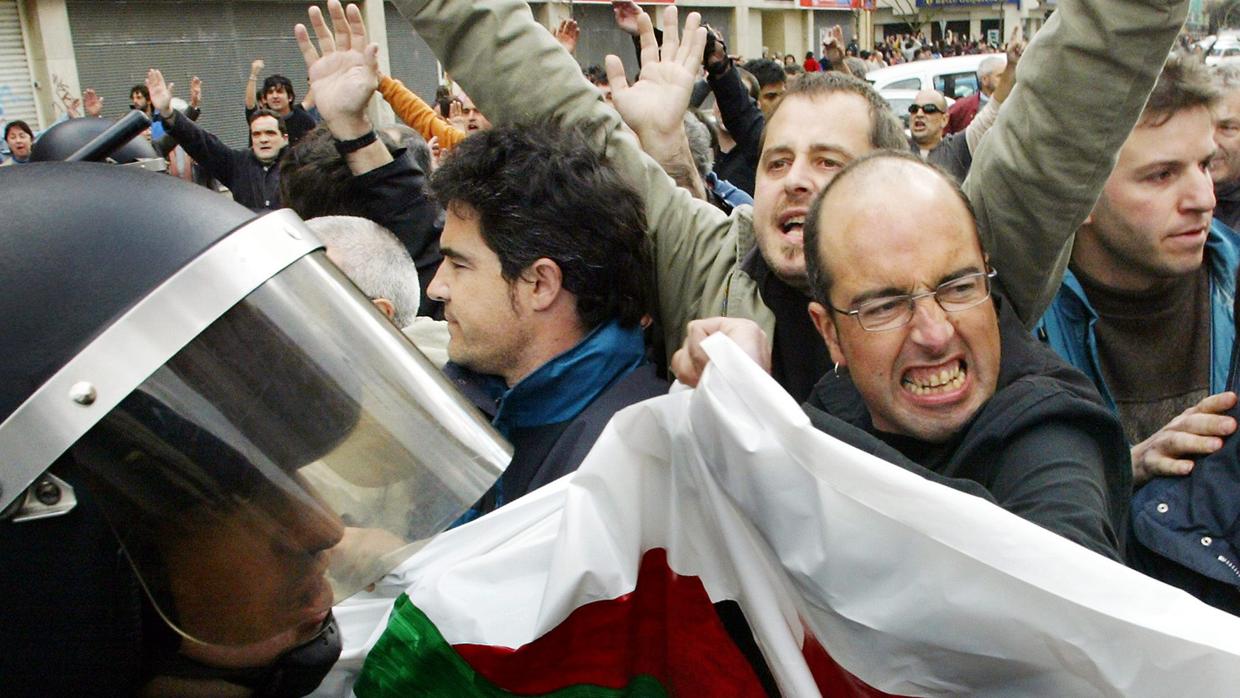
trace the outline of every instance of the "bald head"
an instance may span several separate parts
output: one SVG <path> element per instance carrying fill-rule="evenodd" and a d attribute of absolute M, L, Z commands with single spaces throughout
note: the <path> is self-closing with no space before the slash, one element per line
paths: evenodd
<path fill-rule="evenodd" d="M 877 152 L 854 161 L 843 169 L 816 200 L 808 213 L 804 231 L 807 271 L 812 298 L 826 305 L 838 269 L 854 263 L 863 263 L 865 253 L 861 248 L 873 248 L 877 242 L 880 254 L 894 253 L 909 238 L 923 237 L 929 228 L 958 231 L 964 235 L 944 237 L 943 245 L 955 245 L 963 241 L 980 249 L 972 205 L 951 177 L 908 152 L 887 150 Z M 890 206 L 892 200 L 901 202 L 900 206 Z"/>
<path fill-rule="evenodd" d="M 948 121 L 946 99 L 943 94 L 935 90 L 922 90 L 917 93 L 912 106 L 921 108 L 910 114 L 909 127 L 911 135 L 920 148 L 927 150 L 933 149 L 943 139 L 943 133 Z"/>

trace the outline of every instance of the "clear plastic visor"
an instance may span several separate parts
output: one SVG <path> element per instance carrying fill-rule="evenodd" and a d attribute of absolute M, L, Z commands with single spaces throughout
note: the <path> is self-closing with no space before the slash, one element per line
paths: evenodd
<path fill-rule="evenodd" d="M 73 447 L 73 458 L 80 464 L 155 605 L 177 631 L 201 644 L 235 646 L 262 645 L 273 652 L 293 646 L 316 634 L 332 605 L 375 581 L 456 519 L 490 487 L 510 460 L 511 449 L 446 380 L 318 251 L 295 263 L 246 297 L 146 380 Z"/>

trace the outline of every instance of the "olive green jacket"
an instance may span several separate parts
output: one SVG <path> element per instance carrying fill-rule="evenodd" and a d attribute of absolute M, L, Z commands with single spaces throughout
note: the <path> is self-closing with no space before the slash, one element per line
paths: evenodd
<path fill-rule="evenodd" d="M 1032 328 L 1059 288 L 1075 231 L 1089 213 L 1114 164 L 1117 153 L 1139 115 L 1187 12 L 1186 0 L 1060 0 L 1059 7 L 1030 44 L 1017 70 L 1017 85 L 994 126 L 975 152 L 971 173 L 963 186 L 975 210 L 982 240 L 1023 324 Z M 583 77 L 579 66 L 519 0 L 396 0 L 396 5 L 491 122 L 536 124 L 555 121 L 583 129 L 611 161 L 644 195 L 655 260 L 658 308 L 669 356 L 681 345 L 689 320 L 720 315 L 751 318 L 773 338 L 774 316 L 761 299 L 755 280 L 738 268 L 755 243 L 751 207 L 741 206 L 728 215 L 676 186 Z"/>

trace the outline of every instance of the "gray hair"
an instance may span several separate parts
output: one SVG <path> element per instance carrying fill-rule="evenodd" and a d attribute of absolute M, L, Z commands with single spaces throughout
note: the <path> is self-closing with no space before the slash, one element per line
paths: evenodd
<path fill-rule="evenodd" d="M 1226 93 L 1240 88 L 1240 66 L 1236 65 L 1221 65 L 1212 67 L 1211 72 L 1216 87 L 1222 92 Z"/>
<path fill-rule="evenodd" d="M 714 164 L 714 157 L 709 129 L 692 111 L 686 111 L 684 118 L 684 127 L 695 166 L 700 177 L 705 179 L 708 173 L 712 171 Z"/>
<path fill-rule="evenodd" d="M 325 243 L 340 270 L 370 299 L 385 298 L 395 306 L 394 324 L 403 328 L 412 323 L 420 304 L 421 294 L 417 269 L 408 251 L 390 230 L 368 219 L 350 216 L 322 216 L 306 221 L 307 226 Z"/>
<path fill-rule="evenodd" d="M 992 75 L 1000 73 L 1006 66 L 1006 57 L 1002 55 L 995 55 L 982 60 L 979 64 L 977 71 L 978 76 Z"/>

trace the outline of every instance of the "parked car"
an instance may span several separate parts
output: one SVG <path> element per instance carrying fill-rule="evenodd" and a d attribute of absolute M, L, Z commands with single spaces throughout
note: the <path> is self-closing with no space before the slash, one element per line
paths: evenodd
<path fill-rule="evenodd" d="M 1206 54 L 1205 62 L 1208 66 L 1240 63 L 1240 39 L 1231 36 L 1217 38 Z"/>
<path fill-rule="evenodd" d="M 1001 54 L 980 54 L 906 63 L 870 71 L 864 78 L 882 92 L 886 90 L 910 90 L 935 89 L 952 99 L 967 97 L 979 89 L 976 71 L 981 62 L 992 56 Z"/>

